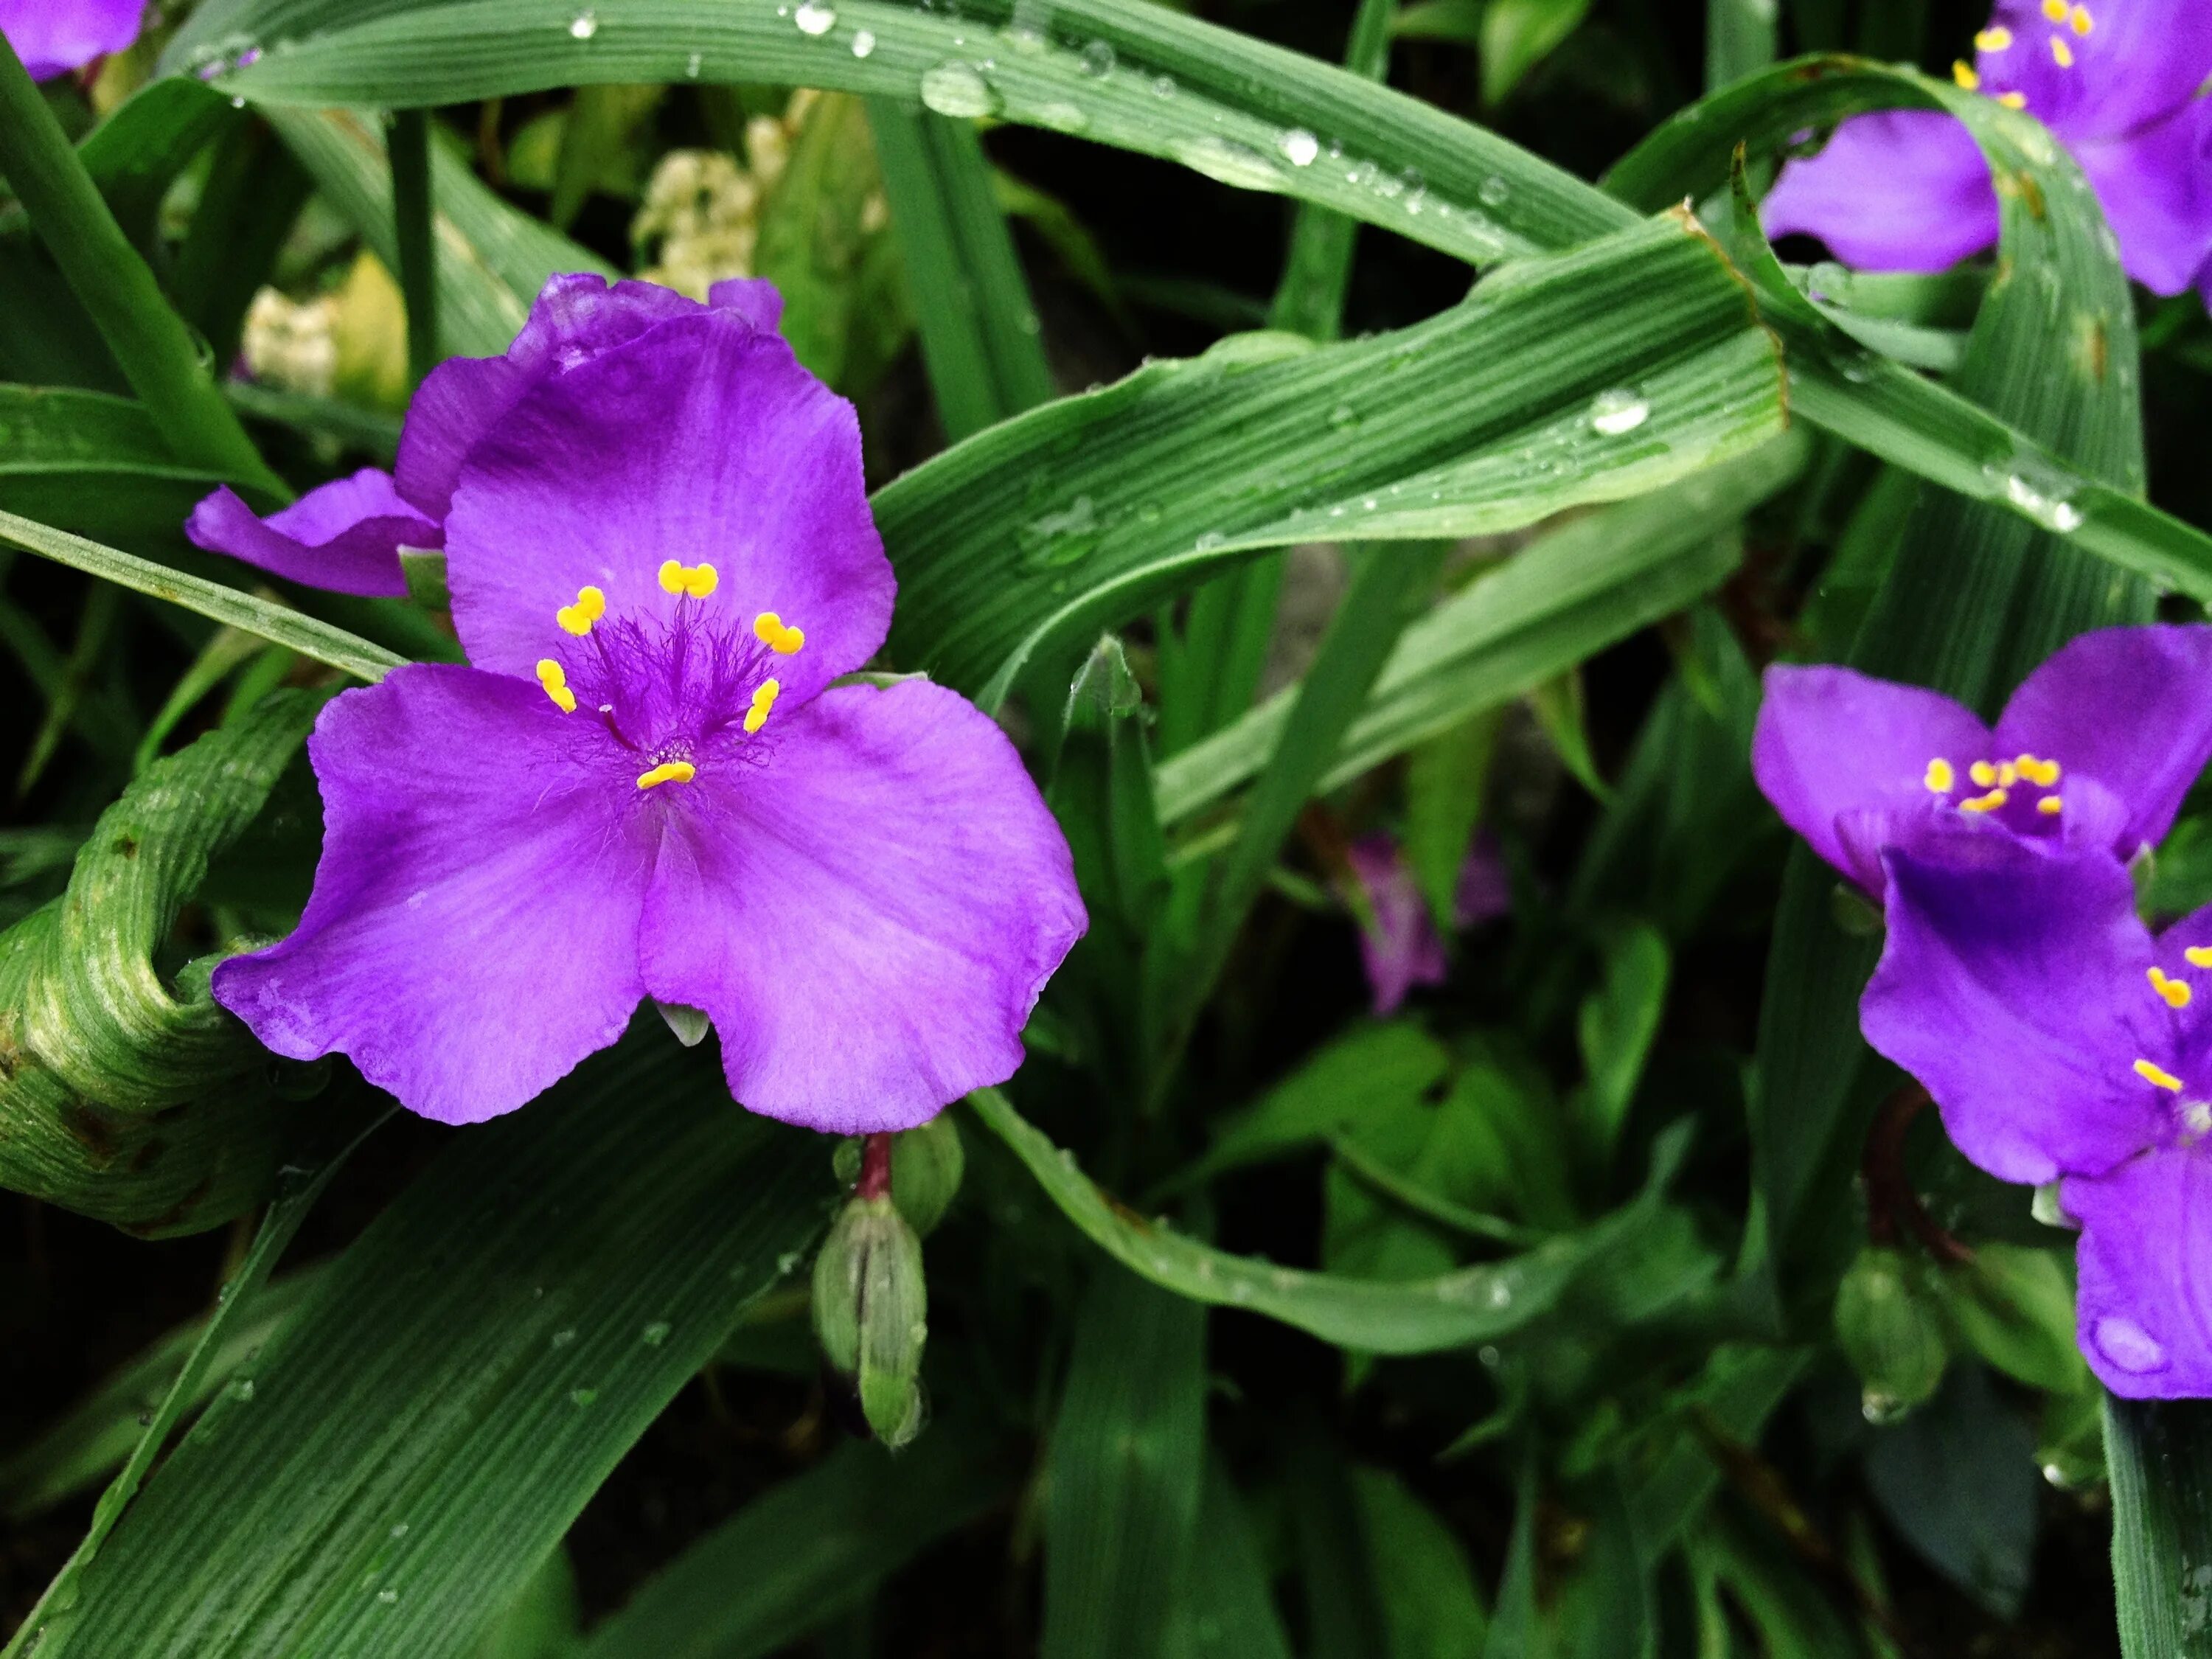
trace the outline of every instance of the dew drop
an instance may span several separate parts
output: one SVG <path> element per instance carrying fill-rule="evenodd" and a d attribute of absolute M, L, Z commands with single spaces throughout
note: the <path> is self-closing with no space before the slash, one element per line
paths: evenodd
<path fill-rule="evenodd" d="M 1208 135 L 1176 143 L 1170 147 L 1176 158 L 1193 169 L 1220 183 L 1237 188 L 1264 191 L 1280 191 L 1282 178 L 1274 166 L 1262 154 L 1243 144 Z"/>
<path fill-rule="evenodd" d="M 1295 166 L 1302 167 L 1310 165 L 1320 155 L 1319 142 L 1314 134 L 1302 127 L 1285 131 L 1279 141 L 1279 147 L 1284 155 Z"/>
<path fill-rule="evenodd" d="M 1502 176 L 1492 173 L 1482 180 L 1478 189 L 1478 198 L 1483 205 L 1494 209 L 1503 207 L 1510 198 L 1510 188 Z"/>
<path fill-rule="evenodd" d="M 1861 1404 L 1862 1416 L 1866 1422 L 1875 1426 L 1886 1426 L 1898 1422 L 1909 1413 L 1911 1407 L 1897 1395 L 1882 1390 L 1869 1389 L 1863 1391 Z"/>
<path fill-rule="evenodd" d="M 404 1538 L 410 1529 L 409 1522 L 401 1521 L 392 1524 L 389 1530 L 389 1536 L 395 1540 Z"/>
<path fill-rule="evenodd" d="M 386 1587 L 376 1593 L 376 1599 L 379 1603 L 386 1606 L 395 1605 L 399 1599 L 398 1590 L 392 1587 Z"/>
<path fill-rule="evenodd" d="M 598 1389 L 586 1387 L 580 1387 L 571 1390 L 568 1397 L 573 1406 L 580 1407 L 588 1407 L 595 1402 L 598 1396 Z"/>
<path fill-rule="evenodd" d="M 1648 420 L 1651 410 L 1648 401 L 1627 389 L 1613 388 L 1601 392 L 1591 402 L 1588 422 L 1595 432 L 1607 436 L 1621 435 L 1638 428 Z"/>
<path fill-rule="evenodd" d="M 550 1341 L 550 1346 L 556 1350 L 566 1347 L 575 1340 L 578 1332 L 573 1328 L 565 1328 L 552 1334 Z"/>
<path fill-rule="evenodd" d="M 834 7 L 817 0 L 804 0 L 794 13 L 793 21 L 801 33 L 811 37 L 818 37 L 828 33 L 835 25 L 837 17 Z"/>
<path fill-rule="evenodd" d="M 256 1385 L 252 1378 L 240 1378 L 232 1382 L 228 1391 L 229 1397 L 240 1402 L 246 1402 L 253 1400 L 256 1393 Z"/>
<path fill-rule="evenodd" d="M 599 21 L 595 12 L 588 9 L 576 15 L 569 23 L 568 33 L 576 40 L 590 40 L 596 33 L 599 27 Z"/>
<path fill-rule="evenodd" d="M 672 1332 L 672 1328 L 670 1322 L 657 1320 L 646 1324 L 640 1337 L 647 1346 L 657 1347 L 662 1345 Z"/>
<path fill-rule="evenodd" d="M 688 79 L 696 80 L 701 75 L 703 64 L 703 53 L 695 51 L 689 54 L 685 68 L 685 73 Z"/>
<path fill-rule="evenodd" d="M 781 1254 L 777 1259 L 776 1268 L 779 1276 L 788 1277 L 798 1267 L 801 1258 L 800 1253 L 796 1250 Z"/>
<path fill-rule="evenodd" d="M 855 31 L 851 42 L 851 52 L 856 58 L 866 58 L 872 53 L 876 45 L 876 38 L 872 32 L 866 29 Z"/>
<path fill-rule="evenodd" d="M 956 118 L 969 118 L 995 114 L 1000 106 L 997 95 L 981 71 L 970 64 L 956 61 L 938 64 L 923 73 L 920 88 L 922 102 L 937 113 Z"/>
<path fill-rule="evenodd" d="M 1175 97 L 1178 88 L 1174 78 L 1165 74 L 1161 74 L 1154 77 L 1151 82 L 1151 89 L 1156 96 L 1164 99 Z"/>
<path fill-rule="evenodd" d="M 1112 46 L 1103 40 L 1093 40 L 1079 53 L 1079 66 L 1083 73 L 1094 78 L 1103 79 L 1111 74 L 1116 64 L 1116 55 Z"/>

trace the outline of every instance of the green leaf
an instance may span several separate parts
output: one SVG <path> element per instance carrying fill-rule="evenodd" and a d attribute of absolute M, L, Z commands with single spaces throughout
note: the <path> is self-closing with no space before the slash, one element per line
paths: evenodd
<path fill-rule="evenodd" d="M 1875 1430 L 1863 1462 L 1867 1486 L 1888 1522 L 1931 1565 L 1995 1613 L 2008 1619 L 2016 1612 L 2027 1583 L 2039 1517 L 2033 1437 L 2028 1425 L 2008 1403 L 1996 1397 L 1977 1365 L 1956 1365 L 1933 1403 L 1893 1426 Z"/>
<path fill-rule="evenodd" d="M 1580 1103 L 1593 1146 L 1607 1158 L 1625 1122 L 1663 1013 L 1670 975 L 1670 954 L 1662 936 L 1647 924 L 1637 923 L 1621 929 L 1602 945 L 1600 982 L 1580 1006 L 1577 1030 L 1586 1079 Z"/>
<path fill-rule="evenodd" d="M 2029 1386 L 2060 1394 L 2084 1393 L 2090 1386 L 2088 1371 L 2076 1340 L 2075 1282 L 2067 1258 L 2059 1252 L 1992 1240 L 1976 1245 L 1972 1261 L 1943 1270 L 1936 1277 L 1947 1308 L 1968 1346 L 1990 1364 Z"/>
<path fill-rule="evenodd" d="M 1270 1577 L 1246 1505 L 1218 1455 L 1208 1456 L 1196 1534 L 1205 1541 L 1193 1554 L 1163 1647 L 1170 1659 L 1291 1659 L 1291 1652 L 1270 1586 Z"/>
<path fill-rule="evenodd" d="M 1294 217 L 1287 253 L 1270 313 L 1269 325 L 1322 341 L 1340 336 L 1359 221 L 1316 204 L 1304 203 Z M 1380 83 L 1387 78 L 1395 0 L 1359 0 L 1348 39 L 1344 64 L 1350 72 Z"/>
<path fill-rule="evenodd" d="M 143 405 L 132 399 L 71 389 L 0 385 L 0 509 L 89 537 L 120 539 L 142 535 L 173 536 L 198 499 L 232 477 L 177 460 Z"/>
<path fill-rule="evenodd" d="M 1099 1263 L 1079 1311 L 1066 1385 L 1048 1452 L 1042 1632 L 1038 1648 L 1042 1659 L 1151 1659 L 1165 1649 L 1171 1613 L 1200 1542 L 1198 1528 L 1204 1467 L 1206 1316 L 1204 1310 L 1111 1264 Z"/>
<path fill-rule="evenodd" d="M 331 624 L 263 599 L 0 510 L 0 540 L 131 590 L 173 604 L 372 683 L 404 660 L 395 654 Z"/>
<path fill-rule="evenodd" d="M 1486 105 L 1500 104 L 1522 82 L 1529 71 L 1578 27 L 1589 9 L 1590 0 L 1490 0 L 1481 23 L 1482 94 Z"/>
<path fill-rule="evenodd" d="M 178 311 L 204 340 L 211 363 L 233 364 L 240 354 L 245 319 L 256 293 L 274 268 L 310 191 L 310 182 L 264 121 L 242 118 L 224 130 L 213 152 L 184 243 L 178 254 L 167 283 Z M 233 392 L 234 382 L 223 381 L 224 396 L 244 412 Z"/>
<path fill-rule="evenodd" d="M 1448 938 L 1456 930 L 1457 895 L 1463 868 L 1474 843 L 1500 724 L 1493 714 L 1475 714 L 1413 747 L 1407 769 L 1404 854 L 1439 933 Z"/>
<path fill-rule="evenodd" d="M 1466 1549 L 1447 1524 L 1399 1477 L 1383 1469 L 1358 1465 L 1349 1471 L 1388 1638 L 1387 1659 L 1467 1659 L 1480 1652 L 1486 1637 L 1487 1620 Z"/>
<path fill-rule="evenodd" d="M 261 459 L 204 365 L 188 331 L 161 295 L 152 270 L 125 236 L 81 158 L 71 148 L 12 49 L 0 43 L 0 172 L 30 214 L 33 228 L 97 327 L 165 441 L 181 461 L 233 477 L 280 501 L 289 492 Z"/>
<path fill-rule="evenodd" d="M 163 1656 L 261 1651 L 420 1658 L 459 1653 L 521 1588 L 629 1446 L 726 1338 L 750 1303 L 794 1271 L 823 1223 L 830 1192 L 827 1149 L 815 1138 L 741 1114 L 707 1058 L 677 1048 L 648 1014 L 618 1049 L 592 1060 L 520 1114 L 467 1132 L 339 1257 L 242 1384 L 219 1397 L 142 1494 L 88 1571 L 74 1618 L 47 1631 L 40 1654 Z"/>
<path fill-rule="evenodd" d="M 1381 1353 L 1430 1352 L 1494 1340 L 1520 1330 L 1550 1312 L 1580 1279 L 1601 1280 L 1612 1266 L 1640 1255 L 1657 1260 L 1682 1238 L 1686 1219 L 1664 1205 L 1658 1194 L 1672 1166 L 1656 1160 L 1653 1184 L 1641 1198 L 1581 1234 L 1553 1240 L 1522 1255 L 1419 1280 L 1383 1283 L 1289 1268 L 1217 1250 L 1136 1215 L 1098 1188 L 1049 1139 L 1020 1117 L 997 1091 L 985 1089 L 967 1097 L 980 1118 L 1006 1142 L 1071 1222 L 1109 1255 L 1151 1281 L 1199 1303 L 1241 1308 L 1280 1320 L 1336 1346 Z"/>
<path fill-rule="evenodd" d="M 903 660 L 995 701 L 1033 653 L 1136 615 L 1149 601 L 1214 574 L 1240 553 L 1350 532 L 1366 541 L 1461 536 L 1523 525 L 1571 506 L 1641 495 L 1753 447 L 1781 429 L 1781 387 L 1771 341 L 1747 312 L 1741 287 L 1707 240 L 1678 217 L 1662 217 L 1581 252 L 1526 264 L 1435 319 L 1395 333 L 1319 349 L 1278 334 L 1234 338 L 1194 362 L 1153 364 L 1103 392 L 1058 402 L 956 447 L 878 492 L 875 508 L 902 585 L 891 649 Z"/>
<path fill-rule="evenodd" d="M 0 935 L 0 1184 L 153 1236 L 199 1231 L 240 1213 L 264 1195 L 275 1166 L 281 1114 L 264 1051 L 207 993 L 204 963 L 173 981 L 154 964 L 212 857 L 245 831 L 304 737 L 320 701 L 296 691 L 269 699 L 249 717 L 150 767 L 101 817 L 77 856 L 67 893 Z"/>
<path fill-rule="evenodd" d="M 392 235 L 397 256 L 394 269 L 404 298 L 409 378 L 417 386 L 438 361 L 435 208 L 430 157 L 429 118 L 421 110 L 397 112 L 392 119 L 388 146 L 394 224 Z M 565 225 L 568 221 L 556 211 L 556 222 Z"/>
<path fill-rule="evenodd" d="M 946 436 L 955 442 L 1052 398 L 1054 388 L 1042 348 L 1040 325 L 979 138 L 971 123 L 945 119 L 894 98 L 871 98 L 866 109 L 920 329 L 923 356 Z"/>
<path fill-rule="evenodd" d="M 1535 540 L 1498 569 L 1409 626 L 1321 784 L 1332 788 L 1476 713 L 1497 707 L 1718 586 L 1738 562 L 1737 550 L 1716 540 L 1718 531 L 1796 477 L 1804 453 L 1796 440 L 1785 440 L 1645 497 L 1583 517 Z M 1258 771 L 1279 739 L 1292 700 L 1285 691 L 1221 732 L 1162 763 L 1158 769 L 1161 819 L 1172 827 L 1220 799 Z"/>
<path fill-rule="evenodd" d="M 781 1650 L 866 1601 L 886 1578 L 1006 1494 L 1012 1479 L 999 1447 L 957 1423 L 939 1422 L 896 1458 L 875 1444 L 848 1443 L 813 1468 L 754 1499 L 648 1580 L 627 1605 L 594 1629 L 575 1659 L 751 1659 Z"/>
<path fill-rule="evenodd" d="M 2212 1655 L 2212 1571 L 2209 1571 L 2203 1541 L 2212 1536 L 2212 1405 L 2206 1402 L 2133 1401 L 2107 1397 L 2105 1409 L 2106 1442 L 2114 1516 L 2113 1565 L 2122 1652 L 2125 1659 L 2204 1659 Z"/>
<path fill-rule="evenodd" d="M 1212 1151 L 1184 1170 L 1178 1182 L 1196 1183 L 1222 1172 L 1318 1145 L 1399 1103 L 1418 1101 L 1449 1074 L 1449 1053 L 1411 1020 L 1357 1024 L 1324 1046 L 1254 1103 L 1221 1120 Z"/>

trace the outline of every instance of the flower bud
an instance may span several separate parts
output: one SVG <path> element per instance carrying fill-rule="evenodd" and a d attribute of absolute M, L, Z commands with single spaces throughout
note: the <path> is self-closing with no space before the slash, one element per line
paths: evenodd
<path fill-rule="evenodd" d="M 901 1447 L 920 1432 L 924 1413 L 919 1374 L 926 1335 L 927 1295 L 920 1239 L 887 1196 L 854 1198 L 836 1222 L 816 1261 L 811 1291 L 816 1334 L 830 1366 L 854 1384 L 867 1425 L 889 1447 Z"/>
<path fill-rule="evenodd" d="M 1863 1381 L 1863 1409 L 1869 1422 L 1893 1422 L 1931 1396 L 1941 1382 L 1949 1356 L 1941 1311 L 1918 1285 L 1911 1262 L 1897 1249 L 1871 1245 L 1862 1252 L 1840 1284 L 1833 1310 L 1838 1341 Z"/>
<path fill-rule="evenodd" d="M 933 1232 L 959 1189 L 964 1172 L 964 1147 L 951 1113 L 944 1113 L 915 1129 L 899 1132 L 891 1137 L 890 1168 L 891 1192 L 898 1209 L 921 1238 Z M 860 1181 L 864 1139 L 855 1137 L 842 1141 L 833 1153 L 833 1170 L 840 1182 L 849 1188 Z"/>

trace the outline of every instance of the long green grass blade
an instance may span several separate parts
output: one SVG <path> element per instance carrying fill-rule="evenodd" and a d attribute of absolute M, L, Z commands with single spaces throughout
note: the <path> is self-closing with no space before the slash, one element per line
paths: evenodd
<path fill-rule="evenodd" d="M 218 1398 L 153 1480 L 87 1571 L 74 1616 L 46 1631 L 41 1657 L 125 1654 L 152 1659 L 223 1653 L 331 1653 L 424 1659 L 461 1654 L 528 1578 L 628 1447 L 726 1338 L 750 1303 L 793 1273 L 824 1222 L 831 1178 L 820 1141 L 740 1113 L 706 1057 L 680 1050 L 649 1015 L 617 1050 L 595 1058 L 521 1114 L 463 1136 L 334 1263 L 252 1371 Z"/>
<path fill-rule="evenodd" d="M 333 625 L 267 600 L 4 512 L 0 512 L 0 539 L 117 585 L 185 608 L 373 683 L 404 659 Z"/>
<path fill-rule="evenodd" d="M 2199 1401 L 2161 1402 L 2107 1400 L 2105 1413 L 2106 1452 L 2115 1518 L 2113 1564 L 2122 1653 L 2125 1659 L 2204 1659 L 2212 1654 L 2212 1571 L 2204 1550 L 2212 1535 L 2212 1408 Z"/>
<path fill-rule="evenodd" d="M 438 344 L 435 213 L 428 118 L 420 109 L 395 114 L 387 143 L 394 220 L 393 236 L 397 257 L 397 276 L 404 295 L 410 380 L 417 386 L 440 359 Z"/>
<path fill-rule="evenodd" d="M 0 385 L 0 510 L 91 537 L 173 536 L 198 500 L 223 483 L 240 479 L 177 460 L 143 404 L 132 399 L 65 388 Z"/>

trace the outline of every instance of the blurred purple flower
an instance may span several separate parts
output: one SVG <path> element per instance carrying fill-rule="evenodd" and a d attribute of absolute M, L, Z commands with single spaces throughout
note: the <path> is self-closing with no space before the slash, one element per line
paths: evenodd
<path fill-rule="evenodd" d="M 121 51 L 133 44 L 141 31 L 146 0 L 0 0 L 0 31 L 34 81 L 47 79 L 81 67 L 106 54 Z"/>
<path fill-rule="evenodd" d="M 2212 8 L 2201 0 L 2002 0 L 1976 40 L 1976 59 L 1954 66 L 1958 83 L 2036 116 L 2069 149 L 2088 178 L 2119 240 L 2128 272 L 2159 294 L 2178 294 L 2203 276 L 2212 296 L 2212 105 L 2197 95 L 2212 71 Z M 1999 229 L 1997 201 L 1986 161 L 1962 123 L 1939 111 L 1888 111 L 1846 120 L 1817 156 L 1787 164 L 1763 205 L 1768 234 L 1805 233 L 1821 238 L 1846 264 L 1875 270 L 1936 271 L 1993 245 Z"/>
<path fill-rule="evenodd" d="M 1999 837 L 2106 849 L 2123 860 L 2161 838 L 2212 752 L 2212 626 L 2163 625 L 2105 629 L 2076 638 L 2051 656 L 2019 687 L 1992 731 L 1969 710 L 1932 690 L 1875 679 L 1843 667 L 1778 665 L 1768 670 L 1752 755 L 1755 778 L 1780 815 L 1824 860 L 1875 898 L 1883 893 L 1882 851 L 1952 825 Z"/>
<path fill-rule="evenodd" d="M 924 681 L 833 687 L 881 645 L 896 589 L 865 496 L 858 421 L 757 318 L 774 316 L 773 289 L 703 307 L 664 290 L 558 277 L 506 358 L 445 365 L 426 382 L 410 416 L 395 492 L 378 478 L 345 480 L 263 526 L 219 495 L 194 520 L 210 540 L 268 555 L 246 528 L 267 529 L 283 560 L 356 568 L 434 527 L 446 544 L 454 620 L 473 667 L 411 664 L 328 705 L 310 743 L 326 825 L 314 890 L 297 931 L 276 946 L 221 964 L 213 989 L 276 1053 L 304 1059 L 337 1050 L 412 1110 L 446 1122 L 472 1122 L 518 1107 L 621 1034 L 642 997 L 703 1010 L 717 1027 L 732 1093 L 755 1112 L 828 1131 L 858 1133 L 913 1127 L 968 1090 L 1007 1078 L 1021 1061 L 1019 1035 L 1041 988 L 1085 926 L 1067 847 L 1006 736 L 964 699 Z"/>
<path fill-rule="evenodd" d="M 1954 831 L 1922 848 L 1885 854 L 1890 880 L 1886 950 L 1860 1009 L 1867 1040 L 1929 1088 L 1954 1143 L 1975 1163 L 2003 1180 L 2061 1183 L 2062 1207 L 2081 1225 L 2077 1312 L 2079 1343 L 2100 1379 L 2122 1396 L 2166 1398 L 2210 1395 L 2212 1392 L 2212 909 L 2197 912 L 2154 938 L 2136 916 L 2129 875 L 2104 852 Z"/>
<path fill-rule="evenodd" d="M 1358 839 L 1347 851 L 1347 864 L 1365 902 L 1366 915 L 1360 925 L 1360 951 L 1371 993 L 1374 1012 L 1379 1017 L 1394 1013 L 1413 987 L 1443 984 L 1449 969 L 1445 944 L 1397 840 L 1378 832 Z M 1462 866 L 1455 902 L 1455 922 L 1462 929 L 1509 913 L 1510 907 L 1510 877 L 1492 837 L 1481 836 Z"/>

